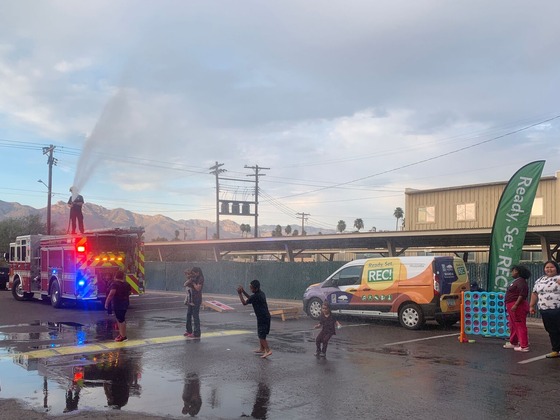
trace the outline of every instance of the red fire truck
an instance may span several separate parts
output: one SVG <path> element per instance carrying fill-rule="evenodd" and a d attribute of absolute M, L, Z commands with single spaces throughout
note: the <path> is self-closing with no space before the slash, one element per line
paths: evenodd
<path fill-rule="evenodd" d="M 97 300 L 104 303 L 110 284 L 119 268 L 125 272 L 126 280 L 131 286 L 133 294 L 139 295 L 144 293 L 144 258 L 142 236 L 144 232 L 143 228 L 131 228 L 129 229 L 112 229 L 94 230 L 78 235 L 26 235 L 17 237 L 15 242 L 10 244 L 9 262 L 10 266 L 9 286 L 15 299 L 20 301 L 30 299 L 37 293 L 43 299 L 49 299 L 53 307 L 59 308 L 64 301 L 86 301 Z"/>

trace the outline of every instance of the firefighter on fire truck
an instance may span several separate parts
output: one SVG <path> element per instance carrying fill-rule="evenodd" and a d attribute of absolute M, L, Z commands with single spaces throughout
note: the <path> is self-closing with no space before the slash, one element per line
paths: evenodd
<path fill-rule="evenodd" d="M 70 209 L 69 222 L 69 228 L 71 222 L 72 230 L 72 234 L 76 234 L 76 222 L 78 222 L 78 226 L 81 233 L 84 234 L 84 226 L 82 208 L 84 201 L 83 196 L 78 193 L 77 187 L 73 186 L 68 190 L 72 193 L 68 201 L 68 205 Z"/>

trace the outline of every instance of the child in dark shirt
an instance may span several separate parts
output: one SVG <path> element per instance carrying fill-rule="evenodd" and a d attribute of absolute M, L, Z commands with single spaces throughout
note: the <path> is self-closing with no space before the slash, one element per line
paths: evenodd
<path fill-rule="evenodd" d="M 240 284 L 237 289 L 240 300 L 243 305 L 252 304 L 255 315 L 257 319 L 257 331 L 260 344 L 260 348 L 255 351 L 257 353 L 262 353 L 261 358 L 266 358 L 272 354 L 272 352 L 267 342 L 266 338 L 270 331 L 271 317 L 268 308 L 265 294 L 260 290 L 260 283 L 257 279 L 250 282 L 250 289 L 253 294 L 249 296 Z"/>
<path fill-rule="evenodd" d="M 315 356 L 326 357 L 326 352 L 329 340 L 332 336 L 336 334 L 336 329 L 341 327 L 340 323 L 336 320 L 332 314 L 329 304 L 325 301 L 322 305 L 321 312 L 318 324 L 313 327 L 316 328 L 322 328 L 316 338 L 316 351 Z"/>
<path fill-rule="evenodd" d="M 115 278 L 110 287 L 110 291 L 105 302 L 105 308 L 108 309 L 112 306 L 114 312 L 116 317 L 119 333 L 115 340 L 117 342 L 127 341 L 127 333 L 125 316 L 129 305 L 129 296 L 131 292 L 131 286 L 125 281 L 125 274 L 122 270 L 118 270 L 115 275 Z"/>

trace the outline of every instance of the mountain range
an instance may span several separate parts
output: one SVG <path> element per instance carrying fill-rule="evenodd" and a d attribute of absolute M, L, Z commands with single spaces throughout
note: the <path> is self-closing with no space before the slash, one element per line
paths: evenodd
<path fill-rule="evenodd" d="M 86 203 L 83 208 L 85 231 L 90 229 L 144 227 L 145 231 L 145 241 L 164 240 L 194 240 L 211 239 L 216 231 L 216 223 L 211 221 L 199 219 L 177 220 L 161 215 L 148 216 L 136 213 L 120 208 L 110 210 L 92 203 Z M 39 209 L 13 202 L 5 202 L 0 200 L 0 221 L 10 218 L 19 218 L 39 214 L 43 221 L 47 221 L 47 207 Z M 68 230 L 69 222 L 69 210 L 67 204 L 61 200 L 51 205 L 51 233 L 64 233 Z M 220 235 L 221 239 L 232 238 L 242 238 L 245 234 L 241 233 L 240 224 L 228 219 L 220 219 Z M 259 236 L 263 237 L 270 236 L 277 225 L 259 225 Z M 306 234 L 311 235 L 322 233 L 327 234 L 335 233 L 334 229 L 330 230 L 320 229 L 305 225 Z M 243 223 L 249 224 L 253 230 L 254 218 L 245 217 Z M 301 226 L 291 225 L 292 231 L 301 230 Z M 254 231 L 250 231 L 249 237 L 254 236 Z"/>

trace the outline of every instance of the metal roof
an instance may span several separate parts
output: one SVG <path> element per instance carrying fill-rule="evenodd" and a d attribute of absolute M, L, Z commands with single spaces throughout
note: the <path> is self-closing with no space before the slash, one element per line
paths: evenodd
<path fill-rule="evenodd" d="M 144 243 L 147 248 L 172 249 L 180 249 L 186 251 L 213 251 L 217 259 L 228 254 L 253 252 L 261 254 L 266 253 L 286 253 L 291 261 L 294 255 L 305 252 L 327 253 L 337 251 L 352 251 L 356 250 L 386 253 L 390 255 L 398 255 L 407 250 L 443 249 L 448 252 L 459 252 L 488 250 L 491 239 L 491 228 L 485 228 L 473 229 L 424 231 L 401 231 L 371 232 L 305 236 L 292 236 L 228 239 L 188 241 L 151 242 Z M 545 254 L 558 252 L 560 241 L 560 225 L 552 226 L 532 226 L 527 229 L 525 240 L 525 245 L 541 246 Z"/>

